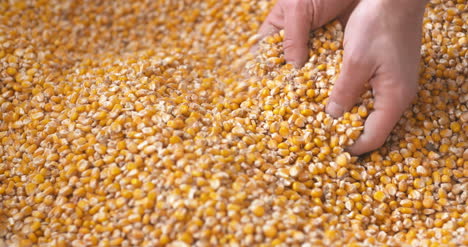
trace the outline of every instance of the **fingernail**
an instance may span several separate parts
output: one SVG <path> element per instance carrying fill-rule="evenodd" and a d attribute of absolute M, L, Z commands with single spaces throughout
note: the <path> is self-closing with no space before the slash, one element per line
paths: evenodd
<path fill-rule="evenodd" d="M 332 101 L 331 102 L 330 101 L 326 107 L 326 112 L 332 116 L 332 117 L 337 118 L 343 115 L 344 113 L 344 108 L 340 105 Z"/>

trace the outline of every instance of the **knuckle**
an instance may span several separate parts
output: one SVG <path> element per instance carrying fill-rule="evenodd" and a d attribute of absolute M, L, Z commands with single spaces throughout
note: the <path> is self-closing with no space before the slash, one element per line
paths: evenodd
<path fill-rule="evenodd" d="M 341 102 L 345 105 L 351 107 L 357 100 L 361 94 L 362 90 L 362 87 L 359 87 L 355 85 L 353 86 L 348 85 L 343 79 L 338 81 L 337 81 L 334 86 L 332 92 L 332 98 L 333 98 L 337 101 Z"/>
<path fill-rule="evenodd" d="M 364 57 L 363 58 L 362 52 L 358 51 L 351 51 L 345 56 L 344 65 L 345 66 L 349 69 L 361 68 L 367 66 L 368 64 L 368 63 Z"/>
<path fill-rule="evenodd" d="M 293 39 L 290 37 L 285 37 L 283 41 L 283 49 L 287 52 L 300 48 L 300 45 L 297 39 Z"/>
<path fill-rule="evenodd" d="M 296 39 L 289 37 L 285 37 L 283 41 L 283 48 L 285 52 L 285 54 L 289 54 L 293 53 L 297 55 L 300 54 L 308 55 L 307 54 L 308 50 L 307 45 L 307 41 L 305 42 L 303 42 L 303 40 L 296 38 Z"/>
<path fill-rule="evenodd" d="M 286 50 L 290 49 L 295 47 L 295 42 L 292 38 L 288 37 L 285 37 L 283 41 L 283 48 Z"/>
<path fill-rule="evenodd" d="M 340 84 L 335 84 L 335 85 L 332 90 L 332 97 L 335 98 L 343 98 L 341 97 L 349 94 L 349 92 L 346 87 Z"/>
<path fill-rule="evenodd" d="M 394 97 L 398 98 L 400 102 L 404 103 L 407 105 L 415 99 L 417 95 L 418 89 L 419 91 L 419 86 L 417 83 L 413 83 L 406 80 L 397 80 L 397 85 L 393 85 L 397 90 L 395 94 L 394 93 Z"/>
<path fill-rule="evenodd" d="M 349 40 L 349 42 L 345 41 L 344 48 L 344 58 L 343 64 L 346 68 L 346 66 L 353 68 L 351 69 L 357 68 L 368 67 L 372 62 L 372 57 L 369 53 L 368 48 L 363 44 L 354 40 Z"/>

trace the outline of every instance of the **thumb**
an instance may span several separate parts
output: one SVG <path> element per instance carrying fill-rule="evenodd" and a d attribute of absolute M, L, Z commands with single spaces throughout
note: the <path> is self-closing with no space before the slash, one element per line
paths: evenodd
<path fill-rule="evenodd" d="M 415 96 L 417 91 L 417 85 L 415 86 L 411 83 L 399 83 L 391 81 L 384 81 L 377 77 L 372 80 L 378 82 L 379 86 L 373 86 L 375 102 L 374 105 L 374 110 L 368 117 L 365 123 L 363 134 L 358 138 L 354 144 L 346 150 L 355 155 L 359 155 L 376 149 L 383 145 L 386 139 L 407 108 L 411 103 Z"/>
<path fill-rule="evenodd" d="M 365 88 L 365 84 L 372 76 L 375 70 L 373 65 L 364 58 L 358 58 L 354 55 L 346 55 L 346 50 L 343 63 L 342 70 L 334 86 L 326 108 L 326 112 L 335 118 L 340 117 L 345 112 L 349 111 L 358 101 Z"/>

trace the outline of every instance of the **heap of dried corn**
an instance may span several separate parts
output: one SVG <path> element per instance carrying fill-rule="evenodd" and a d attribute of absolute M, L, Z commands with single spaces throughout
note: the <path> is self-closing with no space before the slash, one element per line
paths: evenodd
<path fill-rule="evenodd" d="M 284 63 L 280 33 L 260 41 L 259 53 L 255 58 L 245 57 L 255 40 L 254 34 L 273 4 L 267 1 L 164 1 L 160 0 L 106 1 L 11 0 L 0 2 L 0 246 L 159 246 L 163 245 L 232 246 L 339 246 L 384 245 L 456 246 L 468 244 L 468 156 L 467 5 L 464 0 L 450 1 L 434 0 L 428 5 L 424 21 L 419 97 L 403 117 L 384 146 L 366 157 L 353 157 L 343 150 L 359 136 L 366 117 L 372 109 L 372 93 L 366 92 L 361 103 L 341 118 L 335 119 L 324 113 L 324 106 L 341 65 L 343 31 L 337 22 L 315 31 L 310 39 L 310 61 L 299 71 Z M 246 63 L 243 72 L 237 67 Z"/>

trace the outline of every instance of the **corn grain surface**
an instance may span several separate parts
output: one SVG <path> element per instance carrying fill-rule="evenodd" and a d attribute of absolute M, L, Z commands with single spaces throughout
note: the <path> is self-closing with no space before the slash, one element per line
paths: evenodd
<path fill-rule="evenodd" d="M 363 93 L 361 102 L 341 118 L 333 119 L 323 110 L 341 66 L 343 33 L 341 25 L 335 22 L 310 33 L 310 59 L 302 69 L 295 69 L 283 61 L 282 32 L 260 40 L 257 55 L 248 55 L 249 48 L 257 42 L 256 32 L 273 5 L 270 1 L 160 0 L 110 1 L 8 0 L 0 3 L 0 246 L 346 246 L 468 246 L 468 41 L 468 13 L 466 0 L 432 0 L 427 6 L 424 20 L 418 97 L 404 115 L 382 148 L 362 157 L 353 157 L 344 149 L 361 135 L 364 121 L 373 108 L 372 90 Z"/>

